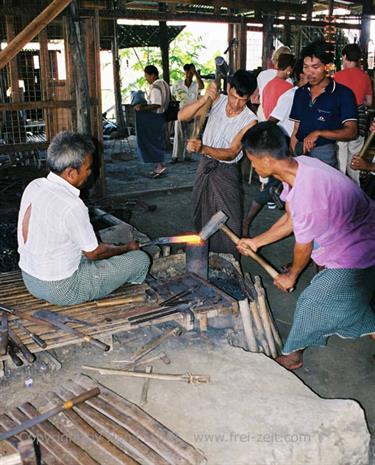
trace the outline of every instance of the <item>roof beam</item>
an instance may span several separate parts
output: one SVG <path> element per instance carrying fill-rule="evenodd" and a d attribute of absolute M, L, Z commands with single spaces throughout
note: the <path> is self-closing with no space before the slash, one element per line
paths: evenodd
<path fill-rule="evenodd" d="M 36 36 L 54 19 L 70 4 L 72 0 L 53 0 L 41 13 L 12 40 L 10 42 L 0 53 L 0 69 L 4 68 L 9 62 L 13 58 L 17 55 L 20 50 Z"/>
<path fill-rule="evenodd" d="M 180 13 L 162 12 L 142 9 L 144 10 L 99 10 L 99 17 L 102 19 L 133 19 L 163 21 L 176 21 L 196 22 L 229 23 L 237 23 L 241 22 L 241 17 L 232 14 L 224 15 L 226 14 L 218 15 L 210 13 L 186 12 Z M 80 9 L 80 17 L 88 17 L 93 16 L 93 10 L 84 9 Z"/>
<path fill-rule="evenodd" d="M 276 2 L 265 0 L 220 0 L 220 6 L 233 9 L 247 11 L 255 10 L 261 12 L 271 12 L 275 14 L 287 12 L 297 14 L 305 14 L 307 11 L 307 4 L 294 3 L 285 1 L 283 2 Z M 217 0 L 163 0 L 163 3 L 184 5 L 207 6 L 215 7 L 219 4 Z"/>

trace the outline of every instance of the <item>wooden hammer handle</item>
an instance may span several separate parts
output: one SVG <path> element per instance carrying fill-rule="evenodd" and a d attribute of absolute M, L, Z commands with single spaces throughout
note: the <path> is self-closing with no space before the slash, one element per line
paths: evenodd
<path fill-rule="evenodd" d="M 268 262 L 256 253 L 249 247 L 248 246 L 249 255 L 252 259 L 258 263 L 274 280 L 279 274 Z M 236 245 L 239 243 L 240 239 L 237 235 L 224 224 L 220 226 L 220 228 Z"/>
<path fill-rule="evenodd" d="M 196 117 L 194 121 L 194 126 L 192 135 L 191 139 L 198 139 L 200 138 L 202 129 L 208 113 L 210 109 L 212 104 L 212 100 L 209 96 L 206 102 L 200 111 L 201 111 L 201 114 Z"/>
<path fill-rule="evenodd" d="M 358 153 L 359 158 L 364 158 L 365 155 L 370 145 L 371 144 L 375 134 L 374 132 L 371 132 L 369 136 L 367 138 L 359 154 Z"/>

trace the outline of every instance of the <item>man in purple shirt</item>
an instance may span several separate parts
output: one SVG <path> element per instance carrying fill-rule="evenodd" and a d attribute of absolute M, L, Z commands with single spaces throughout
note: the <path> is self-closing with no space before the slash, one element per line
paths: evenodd
<path fill-rule="evenodd" d="M 293 260 L 287 272 L 276 277 L 274 284 L 284 292 L 294 286 L 300 274 L 312 258 L 322 269 L 313 279 L 310 285 L 303 291 L 298 299 L 293 324 L 281 356 L 275 360 L 288 369 L 300 368 L 303 363 L 302 353 L 306 347 L 325 345 L 328 336 L 335 334 L 345 338 L 369 335 L 375 340 L 375 315 L 370 306 L 375 286 L 375 203 L 354 183 L 340 172 L 319 160 L 304 156 L 293 158 L 289 156 L 286 137 L 274 123 L 264 122 L 247 131 L 242 140 L 247 155 L 259 175 L 263 177 L 273 176 L 283 182 L 284 188 L 282 196 L 286 203 L 286 213 L 267 231 L 250 239 L 241 239 L 237 249 L 246 256 L 250 247 L 254 252 L 263 246 L 277 241 L 293 233 L 295 237 Z"/>

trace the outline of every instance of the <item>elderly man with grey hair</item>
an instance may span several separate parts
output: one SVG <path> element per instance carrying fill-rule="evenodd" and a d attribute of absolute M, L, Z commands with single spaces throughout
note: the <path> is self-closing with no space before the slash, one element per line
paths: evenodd
<path fill-rule="evenodd" d="M 24 191 L 21 202 L 18 223 L 19 264 L 25 285 L 32 295 L 57 305 L 71 305 L 101 298 L 106 296 L 126 282 L 141 283 L 145 279 L 150 263 L 148 255 L 138 249 L 137 242 L 130 242 L 124 245 L 99 244 L 89 219 L 88 209 L 80 198 L 80 189 L 89 177 L 95 148 L 90 138 L 81 134 L 69 132 L 61 132 L 55 136 L 48 149 L 47 162 L 50 172 L 47 177 L 33 180 Z"/>

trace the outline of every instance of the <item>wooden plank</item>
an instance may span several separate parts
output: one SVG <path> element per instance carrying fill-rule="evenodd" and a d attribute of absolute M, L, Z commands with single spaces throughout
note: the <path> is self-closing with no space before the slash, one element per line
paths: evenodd
<path fill-rule="evenodd" d="M 91 405 L 86 402 L 78 406 L 74 407 L 74 411 L 78 413 L 81 417 L 93 427 L 101 434 L 122 449 L 135 460 L 145 465 L 171 465 L 138 438 L 125 429 L 120 427 L 104 414 L 98 411 Z M 66 388 L 64 383 L 64 386 L 57 389 L 57 394 L 65 400 L 71 397 L 72 391 Z"/>
<path fill-rule="evenodd" d="M 137 462 L 135 461 L 112 443 L 101 435 L 75 412 L 72 410 L 65 410 L 61 415 L 51 418 L 51 422 L 69 438 L 74 438 L 74 441 L 83 449 L 87 451 L 102 465 L 137 465 Z M 48 402 L 52 402 L 56 405 L 60 403 L 62 398 L 52 391 L 47 394 Z"/>
<path fill-rule="evenodd" d="M 103 399 L 99 398 L 98 399 L 86 401 L 86 403 L 111 420 L 119 427 L 124 428 L 149 447 L 153 451 L 165 460 L 167 463 L 183 465 L 189 465 L 190 462 L 182 457 L 173 448 L 170 443 L 166 442 L 164 438 L 156 437 L 153 432 L 146 428 L 137 421 L 137 419 L 127 414 L 127 410 L 119 409 L 116 404 L 110 403 Z M 64 384 L 73 394 L 81 393 L 82 389 L 79 385 L 75 384 L 72 380 Z"/>
<path fill-rule="evenodd" d="M 45 445 L 51 453 L 56 454 L 64 460 L 66 464 L 73 465 L 100 465 L 95 461 L 84 451 L 73 442 L 68 440 L 60 431 L 47 420 L 37 425 L 33 426 L 27 430 L 35 437 L 38 438 L 38 442 Z M 10 415 L 16 423 L 20 423 L 39 414 L 38 410 L 33 407 L 30 403 L 25 403 L 17 409 L 11 410 Z"/>
<path fill-rule="evenodd" d="M 31 23 L 12 40 L 8 44 L 0 53 L 0 69 L 4 68 L 9 62 L 13 58 L 17 55 L 20 50 L 36 36 L 54 19 L 69 5 L 72 0 L 53 0 Z"/>
<path fill-rule="evenodd" d="M 98 383 L 94 383 L 89 377 L 82 376 L 74 381 L 82 388 L 78 392 L 85 391 L 87 386 L 94 387 L 99 386 L 101 391 L 99 397 L 112 405 L 116 405 L 117 409 L 124 412 L 131 417 L 135 419 L 145 428 L 151 432 L 160 440 L 174 445 L 174 449 L 183 457 L 188 460 L 193 464 L 201 463 L 203 457 L 201 453 L 197 451 L 194 447 L 187 443 L 172 431 L 155 419 L 149 415 L 142 409 L 135 404 L 116 394 L 104 386 Z"/>
<path fill-rule="evenodd" d="M 54 454 L 49 451 L 44 442 L 40 441 L 39 444 L 44 465 L 67 465 L 59 455 L 60 454 Z M 12 428 L 18 424 L 15 421 L 5 414 L 0 414 L 0 432 L 3 432 Z M 24 432 L 12 437 L 7 440 L 7 443 L 12 445 L 15 448 L 17 448 L 18 442 L 26 437 L 32 437 L 26 432 Z"/>

